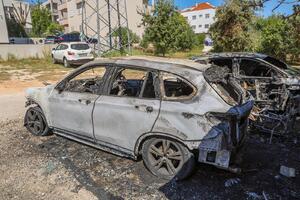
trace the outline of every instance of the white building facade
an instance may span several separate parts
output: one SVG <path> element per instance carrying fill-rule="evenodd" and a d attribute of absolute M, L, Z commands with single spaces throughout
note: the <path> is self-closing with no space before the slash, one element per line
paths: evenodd
<path fill-rule="evenodd" d="M 200 3 L 195 5 L 195 6 L 182 10 L 181 13 L 187 20 L 194 31 L 196 33 L 207 33 L 209 30 L 209 28 L 214 22 L 216 8 L 209 3 L 207 2 L 205 3 Z"/>

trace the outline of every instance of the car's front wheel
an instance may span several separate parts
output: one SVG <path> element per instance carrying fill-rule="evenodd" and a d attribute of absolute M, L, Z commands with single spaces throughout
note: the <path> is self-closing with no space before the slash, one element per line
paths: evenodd
<path fill-rule="evenodd" d="M 54 55 L 52 55 L 52 63 L 55 64 L 57 63 L 56 58 L 55 60 Z"/>
<path fill-rule="evenodd" d="M 30 107 L 26 112 L 24 122 L 25 126 L 30 133 L 37 136 L 46 136 L 50 134 L 50 130 L 47 123 L 46 119 L 40 107 L 36 106 L 37 107 Z"/>
<path fill-rule="evenodd" d="M 142 156 L 145 164 L 148 169 L 155 175 L 162 178 L 167 179 L 175 178 L 177 180 L 181 180 L 187 178 L 191 174 L 193 170 L 195 165 L 195 161 L 194 154 L 188 150 L 185 146 L 178 142 L 174 140 L 165 138 L 151 138 L 144 143 L 142 151 Z"/>
<path fill-rule="evenodd" d="M 70 67 L 70 64 L 66 58 L 64 58 L 63 61 L 64 67 Z"/>

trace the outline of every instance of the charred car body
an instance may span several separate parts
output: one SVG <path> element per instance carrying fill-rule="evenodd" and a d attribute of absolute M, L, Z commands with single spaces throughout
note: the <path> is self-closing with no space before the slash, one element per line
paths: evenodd
<path fill-rule="evenodd" d="M 291 67 L 279 60 L 263 54 L 251 53 L 215 53 L 193 58 L 197 63 L 206 64 L 210 63 L 217 66 L 214 72 L 219 73 L 220 72 L 224 74 L 219 74 L 219 79 L 214 79 L 217 81 L 226 76 L 230 76 L 231 84 L 237 84 L 245 90 L 242 99 L 249 99 L 248 93 L 255 101 L 255 107 L 253 110 L 253 117 L 252 119 L 254 127 L 258 128 L 263 131 L 278 134 L 283 134 L 292 130 L 293 124 L 300 111 L 300 70 Z"/>
<path fill-rule="evenodd" d="M 232 167 L 230 162 L 233 155 L 242 144 L 246 135 L 249 115 L 253 106 L 253 100 L 240 104 L 229 97 L 223 98 L 211 85 L 206 79 L 203 73 L 211 65 L 203 65 L 190 61 L 183 61 L 165 60 L 154 58 L 129 58 L 127 59 L 105 60 L 97 60 L 84 65 L 71 73 L 58 83 L 41 88 L 28 88 L 27 93 L 27 103 L 28 109 L 25 116 L 25 125 L 29 131 L 35 135 L 47 135 L 52 131 L 57 134 L 95 147 L 118 155 L 138 159 L 141 155 L 147 168 L 154 174 L 161 177 L 170 178 L 175 176 L 179 179 L 187 177 L 191 172 L 196 161 L 211 164 L 217 167 L 233 171 L 237 169 Z"/>

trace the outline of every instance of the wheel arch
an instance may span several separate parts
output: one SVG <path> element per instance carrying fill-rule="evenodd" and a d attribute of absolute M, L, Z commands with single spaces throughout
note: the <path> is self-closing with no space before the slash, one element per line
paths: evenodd
<path fill-rule="evenodd" d="M 178 137 L 173 135 L 161 132 L 149 132 L 142 135 L 137 139 L 134 149 L 134 154 L 137 156 L 141 155 L 141 152 L 144 142 L 148 140 L 149 139 L 156 137 L 172 139 L 188 148 L 190 151 L 195 149 L 181 138 Z"/>

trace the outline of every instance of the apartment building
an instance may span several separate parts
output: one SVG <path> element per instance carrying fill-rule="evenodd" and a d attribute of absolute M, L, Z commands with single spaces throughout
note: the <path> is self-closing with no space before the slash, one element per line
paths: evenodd
<path fill-rule="evenodd" d="M 42 3 L 42 7 L 46 8 L 50 11 L 51 15 L 51 18 L 53 22 L 58 22 L 59 17 L 58 12 L 58 4 L 59 0 L 47 0 L 49 1 L 44 1 L 46 2 Z"/>
<path fill-rule="evenodd" d="M 5 44 L 9 43 L 8 34 L 7 26 L 6 21 L 6 19 L 4 11 L 4 5 L 3 0 L 0 0 L 0 44 Z"/>
<path fill-rule="evenodd" d="M 47 0 L 44 4 L 51 12 L 54 20 L 55 18 L 59 23 L 65 27 L 65 33 L 76 31 L 81 32 L 82 28 L 82 12 L 83 0 Z M 147 9 L 148 4 L 148 0 L 126 0 L 128 26 L 131 30 L 140 36 L 143 34 L 143 28 L 141 25 L 141 21 L 142 17 L 138 14 L 138 10 L 143 10 Z M 97 24 L 95 6 L 95 0 L 86 0 L 86 5 L 89 4 L 92 6 L 85 6 L 85 16 L 89 16 L 86 20 L 89 27 L 85 31 L 87 35 L 92 35 L 93 31 L 97 29 Z M 107 7 L 106 0 L 99 0 L 99 10 L 102 17 L 107 18 L 109 12 Z M 118 17 L 117 17 L 115 8 L 111 8 L 111 19 L 112 29 L 116 25 Z M 101 27 L 108 25 L 103 23 L 100 28 L 104 36 L 109 30 L 102 30 Z M 112 6 L 116 0 L 110 0 Z M 119 0 L 119 2 L 124 2 L 125 0 Z M 57 15 L 56 13 L 56 2 L 57 4 Z"/>
<path fill-rule="evenodd" d="M 209 29 L 209 28 L 214 22 L 215 13 L 216 9 L 214 6 L 207 2 L 203 3 L 196 4 L 196 5 L 189 8 L 187 8 L 181 11 L 181 13 L 187 20 L 191 26 L 195 33 L 207 33 Z"/>
<path fill-rule="evenodd" d="M 17 23 L 21 24 L 24 28 L 26 32 L 30 32 L 32 28 L 31 19 L 30 5 L 28 2 L 19 0 L 2 0 L 3 2 L 4 8 L 4 12 L 6 16 L 6 19 L 15 19 Z"/>

